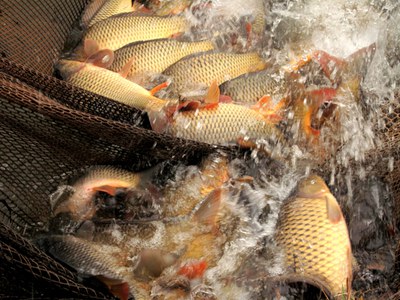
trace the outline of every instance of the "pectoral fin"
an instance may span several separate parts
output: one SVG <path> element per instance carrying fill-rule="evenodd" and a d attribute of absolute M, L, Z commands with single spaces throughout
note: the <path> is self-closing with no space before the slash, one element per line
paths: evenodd
<path fill-rule="evenodd" d="M 103 49 L 93 54 L 87 58 L 87 63 L 90 63 L 98 67 L 104 68 L 108 68 L 112 63 L 114 59 L 114 53 L 112 50 L 108 49 Z"/>
<path fill-rule="evenodd" d="M 329 194 L 325 195 L 327 211 L 327 216 L 330 222 L 334 224 L 337 224 L 342 218 L 342 213 L 339 205 L 333 195 Z"/>

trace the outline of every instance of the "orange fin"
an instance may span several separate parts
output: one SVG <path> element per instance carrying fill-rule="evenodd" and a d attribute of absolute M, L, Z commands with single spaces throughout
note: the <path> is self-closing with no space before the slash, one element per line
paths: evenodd
<path fill-rule="evenodd" d="M 342 216 L 341 210 L 339 205 L 334 197 L 330 194 L 329 194 L 325 196 L 326 202 L 327 212 L 327 216 L 330 222 L 334 224 L 336 224 L 341 220 Z"/>
<path fill-rule="evenodd" d="M 93 191 L 98 192 L 98 191 L 105 192 L 110 195 L 113 196 L 115 196 L 118 188 L 120 188 L 119 187 L 108 185 L 105 185 L 101 186 L 97 186 L 92 188 Z"/>
<path fill-rule="evenodd" d="M 255 105 L 250 108 L 257 111 L 266 118 L 272 123 L 279 123 L 282 119 L 282 117 L 277 113 L 282 105 L 280 101 L 276 106 L 272 108 L 272 100 L 270 96 L 268 95 L 264 95 Z"/>
<path fill-rule="evenodd" d="M 135 59 L 133 56 L 122 68 L 118 73 L 124 78 L 127 78 L 130 72 L 135 61 Z"/>
<path fill-rule="evenodd" d="M 99 47 L 98 43 L 94 40 L 90 39 L 85 39 L 84 42 L 84 46 L 83 44 L 84 49 L 84 53 L 85 57 L 89 57 L 93 55 L 99 51 Z"/>
<path fill-rule="evenodd" d="M 170 85 L 169 84 L 168 82 L 163 82 L 165 83 L 162 83 L 158 85 L 152 89 L 150 91 L 151 95 L 153 95 L 162 89 L 166 88 Z"/>
<path fill-rule="evenodd" d="M 189 279 L 191 280 L 197 278 L 199 278 L 203 276 L 207 267 L 207 263 L 204 259 L 200 261 L 196 262 L 191 262 L 186 264 L 179 269 L 178 274 L 181 275 L 185 276 Z"/>
<path fill-rule="evenodd" d="M 246 25 L 245 25 L 247 36 L 246 49 L 249 49 L 251 47 L 252 33 L 252 24 L 250 22 L 246 22 Z"/>
<path fill-rule="evenodd" d="M 307 64 L 312 60 L 313 56 L 313 52 L 310 52 L 297 58 L 291 60 L 288 65 L 282 67 L 283 70 L 290 73 L 296 72 L 302 67 Z"/>
<path fill-rule="evenodd" d="M 303 123 L 303 129 L 307 136 L 308 137 L 315 136 L 313 137 L 318 137 L 320 133 L 320 130 L 318 130 L 312 127 L 311 123 L 312 115 L 312 111 L 311 107 L 306 107 L 306 113 L 305 113 L 302 121 Z"/>
<path fill-rule="evenodd" d="M 182 32 L 177 32 L 179 33 L 175 33 L 170 36 L 171 39 L 176 39 L 180 38 L 183 34 Z"/>
<path fill-rule="evenodd" d="M 268 108 L 267 109 L 271 108 L 272 104 L 272 100 L 271 96 L 267 95 L 265 95 L 261 98 L 260 98 L 256 104 L 252 106 L 252 109 L 259 110 L 264 109 Z"/>
<path fill-rule="evenodd" d="M 198 222 L 201 223 L 208 225 L 212 225 L 215 224 L 217 215 L 220 207 L 221 203 L 222 194 L 223 192 L 221 188 L 219 188 L 214 190 L 205 198 L 201 204 L 201 205 L 195 212 L 193 216 L 193 219 Z"/>
<path fill-rule="evenodd" d="M 314 105 L 319 107 L 321 105 L 325 102 L 329 102 L 330 101 L 336 96 L 337 92 L 337 90 L 333 88 L 323 88 L 319 89 L 313 90 L 306 92 L 306 96 L 312 99 Z"/>
<path fill-rule="evenodd" d="M 205 98 L 205 103 L 217 103 L 219 102 L 220 94 L 220 90 L 216 79 L 211 84 L 207 94 Z"/>
<path fill-rule="evenodd" d="M 128 300 L 130 291 L 129 286 L 127 282 L 122 282 L 124 283 L 113 285 L 112 284 L 109 288 L 111 293 L 117 297 L 121 300 Z"/>
<path fill-rule="evenodd" d="M 237 140 L 237 144 L 241 147 L 245 149 L 253 149 L 257 148 L 257 146 L 255 142 L 251 140 L 246 140 L 245 138 L 241 137 L 240 136 Z"/>
<path fill-rule="evenodd" d="M 333 73 L 337 73 L 337 71 L 339 71 L 343 70 L 347 63 L 345 60 L 331 55 L 326 52 L 321 50 L 318 50 L 313 52 L 313 58 L 318 62 L 322 69 L 324 73 L 331 81 L 336 81 L 332 77 Z"/>
<path fill-rule="evenodd" d="M 112 50 L 108 49 L 103 49 L 93 54 L 87 58 L 87 63 L 90 63 L 98 67 L 105 68 L 107 68 L 113 63 L 114 59 L 114 53 Z"/>

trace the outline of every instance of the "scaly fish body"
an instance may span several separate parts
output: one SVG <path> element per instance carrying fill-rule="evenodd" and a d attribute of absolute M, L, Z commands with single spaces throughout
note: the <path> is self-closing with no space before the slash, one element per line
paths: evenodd
<path fill-rule="evenodd" d="M 152 41 L 138 42 L 127 45 L 122 48 L 115 51 L 115 57 L 114 61 L 110 67 L 111 70 L 119 72 L 125 64 L 133 57 L 134 61 L 128 75 L 128 77 L 135 74 L 152 73 L 162 73 L 165 69 L 185 56 L 198 52 L 206 51 L 214 49 L 213 45 L 210 41 L 190 42 L 182 42 L 172 39 L 161 39 Z"/>
<path fill-rule="evenodd" d="M 85 176 L 82 177 L 72 186 L 74 191 L 72 195 L 65 201 L 58 204 L 54 208 L 54 215 L 63 212 L 69 212 L 74 220 L 86 220 L 92 218 L 96 211 L 96 207 L 94 201 L 94 196 L 99 190 L 113 194 L 117 188 L 130 188 L 137 187 L 140 183 L 140 175 L 136 173 L 130 172 L 122 169 L 118 169 L 113 167 L 106 166 L 104 167 L 94 167 L 88 170 Z"/>
<path fill-rule="evenodd" d="M 221 93 L 224 95 L 230 96 L 234 101 L 243 103 L 252 104 L 256 103 L 259 99 L 266 95 L 270 95 L 273 99 L 274 102 L 281 100 L 287 91 L 288 85 L 285 79 L 281 78 L 278 73 L 273 73 L 267 69 L 263 71 L 245 74 L 224 83 L 220 85 Z"/>
<path fill-rule="evenodd" d="M 161 1 L 148 1 L 149 3 L 149 9 L 155 13 L 157 15 L 163 16 L 168 15 L 173 15 L 178 14 L 185 10 L 188 6 L 189 7 L 193 0 L 165 0 Z"/>
<path fill-rule="evenodd" d="M 278 221 L 276 237 L 276 242 L 284 249 L 286 271 L 285 276 L 298 281 L 304 280 L 310 283 L 319 285 L 323 290 L 327 290 L 332 296 L 342 298 L 342 293 L 350 297 L 352 276 L 351 247 L 346 223 L 339 206 L 336 200 L 323 180 L 317 176 L 311 176 L 301 182 L 299 189 L 296 195 L 283 204 Z"/>
<path fill-rule="evenodd" d="M 131 271 L 132 263 L 129 259 L 128 253 L 115 246 L 109 245 L 105 245 L 86 240 L 70 235 L 52 235 L 40 238 L 36 241 L 40 247 L 61 261 L 72 267 L 85 276 L 94 276 L 107 285 L 113 294 L 123 300 L 127 300 L 131 293 L 137 299 L 148 299 L 148 292 L 145 285 L 135 280 Z"/>
<path fill-rule="evenodd" d="M 175 91 L 180 92 L 189 90 L 194 86 L 202 85 L 206 87 L 210 86 L 213 81 L 216 80 L 218 84 L 252 71 L 263 70 L 266 66 L 266 64 L 258 53 L 248 53 L 242 54 L 218 52 L 203 52 L 185 57 L 166 69 L 163 73 L 164 74 L 172 77 L 172 85 Z"/>
<path fill-rule="evenodd" d="M 104 4 L 107 0 L 92 0 L 85 8 L 85 9 L 82 15 L 81 22 L 83 26 L 83 27 L 87 28 L 89 24 L 90 21 L 99 10 Z"/>
<path fill-rule="evenodd" d="M 143 41 L 163 38 L 167 38 L 175 34 L 185 32 L 188 27 L 188 21 L 183 17 L 178 16 L 170 17 L 164 17 L 149 15 L 140 15 L 133 13 L 127 13 L 111 17 L 96 23 L 90 27 L 84 37 L 84 39 L 94 40 L 98 45 L 100 49 L 105 49 L 116 50 L 128 44 L 138 41 Z"/>
<path fill-rule="evenodd" d="M 92 64 L 68 60 L 61 60 L 58 67 L 63 77 L 69 82 L 74 85 L 89 91 L 103 96 L 132 107 L 142 110 L 150 111 L 154 110 L 159 111 L 167 102 L 167 101 L 154 97 L 150 92 L 139 85 L 134 83 L 129 80 L 124 78 L 119 74 Z M 73 69 L 79 69 L 74 73 Z"/>
<path fill-rule="evenodd" d="M 281 135 L 278 129 L 258 112 L 255 110 L 239 105 L 227 103 L 219 103 L 216 107 L 202 108 L 198 110 L 186 111 L 179 111 L 167 127 L 166 132 L 174 136 L 207 143 L 216 144 L 222 144 L 235 143 L 241 138 L 253 140 L 260 139 L 265 139 L 270 140 L 279 139 Z"/>
<path fill-rule="evenodd" d="M 131 12 L 132 10 L 132 0 L 108 0 L 101 6 L 93 17 L 88 24 L 89 27 L 98 22 L 105 19 L 118 14 Z"/>

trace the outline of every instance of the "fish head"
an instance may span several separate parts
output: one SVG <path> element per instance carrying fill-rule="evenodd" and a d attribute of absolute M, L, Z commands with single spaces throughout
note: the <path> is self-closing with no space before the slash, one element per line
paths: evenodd
<path fill-rule="evenodd" d="M 325 182 L 320 176 L 316 175 L 311 175 L 301 181 L 299 185 L 298 191 L 298 195 L 299 197 L 308 198 L 312 198 L 317 197 L 321 194 L 329 192 L 329 188 L 327 186 Z"/>
<path fill-rule="evenodd" d="M 56 63 L 55 68 L 58 71 L 60 75 L 64 80 L 68 80 L 72 75 L 77 73 L 83 69 L 86 65 L 85 62 L 77 61 L 73 60 L 61 59 Z"/>

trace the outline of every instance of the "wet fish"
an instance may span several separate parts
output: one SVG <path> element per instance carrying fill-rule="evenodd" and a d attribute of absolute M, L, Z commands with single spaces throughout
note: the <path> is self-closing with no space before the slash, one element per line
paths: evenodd
<path fill-rule="evenodd" d="M 242 75 L 226 82 L 220 85 L 221 93 L 224 95 L 230 96 L 234 102 L 239 102 L 249 104 L 254 104 L 265 95 L 269 95 L 274 98 L 272 102 L 276 103 L 282 99 L 288 91 L 288 83 L 286 79 L 279 74 L 279 72 L 271 72 L 271 70 L 264 70 L 259 72 L 254 72 Z"/>
<path fill-rule="evenodd" d="M 87 220 L 92 218 L 96 212 L 97 208 L 94 202 L 94 197 L 97 192 L 102 191 L 107 193 L 110 195 L 115 195 L 117 188 L 133 188 L 139 186 L 144 175 L 127 171 L 109 166 L 97 166 L 89 169 L 84 176 L 79 179 L 72 185 L 73 193 L 68 199 L 60 203 L 56 203 L 53 208 L 53 214 L 56 215 L 63 212 L 67 212 L 70 213 L 70 217 L 75 220 Z"/>
<path fill-rule="evenodd" d="M 202 88 L 210 86 L 213 81 L 216 80 L 218 84 L 252 71 L 263 70 L 267 65 L 258 53 L 253 52 L 242 54 L 219 52 L 210 51 L 191 55 L 183 58 L 166 69 L 163 74 L 172 77 L 172 81 L 171 85 L 175 91 L 179 93 L 190 90 L 194 88 Z"/>
<path fill-rule="evenodd" d="M 88 277 L 95 276 L 109 288 L 110 292 L 122 300 L 127 300 L 130 294 L 134 295 L 136 299 L 148 299 L 147 294 L 141 283 L 135 280 L 131 271 L 132 263 L 129 259 L 129 255 L 121 248 L 109 245 L 105 245 L 86 240 L 70 235 L 51 235 L 41 237 L 36 239 L 36 243 L 44 250 L 59 260 L 65 263 L 75 269 L 81 274 Z"/>
<path fill-rule="evenodd" d="M 82 15 L 81 22 L 83 27 L 87 28 L 90 21 L 93 17 L 99 10 L 107 0 L 92 0 L 85 8 L 85 9 Z"/>
<path fill-rule="evenodd" d="M 139 85 L 125 78 L 121 74 L 111 71 L 89 62 L 82 62 L 70 60 L 60 60 L 57 66 L 58 69 L 65 80 L 74 85 L 89 91 L 103 96 L 132 107 L 146 111 L 157 111 L 166 105 L 167 101 L 154 97 L 152 92 L 145 89 Z"/>
<path fill-rule="evenodd" d="M 185 56 L 198 52 L 210 50 L 214 48 L 213 44 L 209 41 L 189 42 L 183 42 L 172 39 L 161 39 L 142 42 L 136 42 L 125 46 L 115 51 L 115 59 L 109 69 L 118 72 L 119 72 L 128 61 L 133 58 L 134 61 L 130 70 L 127 76 L 130 77 L 136 74 L 142 75 L 148 73 L 161 73 L 168 67 Z"/>
<path fill-rule="evenodd" d="M 136 13 L 125 13 L 105 19 L 96 23 L 88 29 L 83 38 L 96 41 L 100 50 L 105 49 L 116 50 L 124 46 L 137 41 L 141 41 L 165 38 L 184 32 L 188 29 L 189 24 L 186 18 L 179 16 L 169 17 L 165 17 L 149 15 L 139 15 Z"/>
<path fill-rule="evenodd" d="M 284 250 L 286 272 L 284 276 L 290 281 L 304 281 L 315 284 L 335 298 L 342 299 L 346 295 L 350 300 L 352 276 L 352 259 L 351 246 L 347 226 L 339 205 L 321 177 L 312 175 L 300 182 L 297 193 L 283 204 L 278 220 L 276 235 L 276 241 Z"/>
<path fill-rule="evenodd" d="M 132 6 L 132 0 L 107 0 L 97 11 L 95 15 L 91 19 L 88 23 L 88 27 L 89 27 L 98 22 L 105 19 L 118 14 L 131 12 L 133 11 Z"/>
<path fill-rule="evenodd" d="M 174 113 L 172 117 L 166 119 L 163 124 L 161 118 L 150 116 L 150 119 L 155 120 L 152 124 L 154 130 L 159 131 L 165 130 L 165 132 L 174 136 L 212 144 L 223 144 L 238 143 L 245 147 L 247 141 L 255 141 L 261 139 L 267 140 L 269 145 L 271 142 L 275 145 L 278 141 L 282 141 L 282 135 L 275 125 L 276 122 L 269 116 L 265 116 L 262 112 L 262 110 L 254 109 L 240 105 L 229 103 L 218 103 L 219 99 L 219 90 L 215 80 L 209 90 L 206 102 L 211 101 L 204 105 L 199 105 L 195 102 L 190 102 L 186 107 Z"/>

